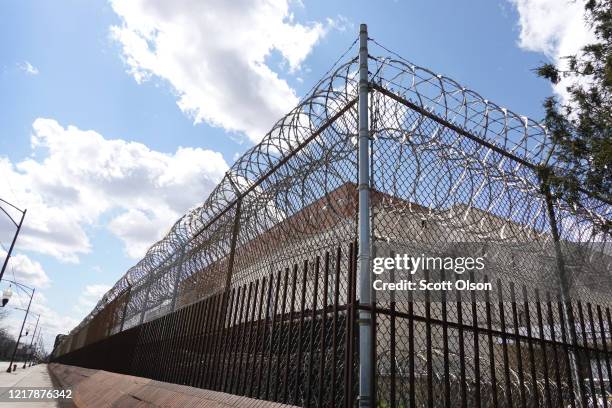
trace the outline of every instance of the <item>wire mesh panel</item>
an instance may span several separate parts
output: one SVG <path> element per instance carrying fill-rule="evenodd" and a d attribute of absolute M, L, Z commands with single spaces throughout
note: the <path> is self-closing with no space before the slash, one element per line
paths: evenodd
<path fill-rule="evenodd" d="M 612 349 L 610 312 L 612 287 L 610 234 L 611 202 L 599 193 L 581 191 L 580 204 L 569 203 L 551 193 L 544 170 L 555 172 L 554 146 L 542 125 L 495 105 L 452 80 L 410 63 L 371 40 L 369 79 L 371 249 L 373 259 L 415 256 L 424 262 L 417 274 L 395 266 L 375 273 L 369 278 L 393 283 L 480 284 L 489 290 L 372 290 L 372 304 L 362 304 L 357 297 L 357 254 L 358 166 L 357 59 L 335 65 L 296 108 L 277 123 L 264 139 L 236 162 L 204 204 L 180 219 L 160 242 L 109 291 L 92 312 L 54 351 L 55 361 L 118 371 L 150 378 L 309 407 L 350 407 L 358 403 L 360 310 L 372 311 L 373 407 L 461 407 L 612 406 L 609 402 Z M 447 266 L 435 259 L 465 259 L 478 256 L 485 260 L 478 273 L 464 263 Z M 113 359 L 100 358 L 101 353 L 120 353 Z"/>

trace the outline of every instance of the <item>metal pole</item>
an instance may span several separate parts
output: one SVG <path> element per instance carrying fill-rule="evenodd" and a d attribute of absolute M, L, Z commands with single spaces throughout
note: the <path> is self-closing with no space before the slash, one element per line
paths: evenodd
<path fill-rule="evenodd" d="M 172 298 L 171 306 L 170 310 L 171 312 L 175 310 L 179 292 L 179 288 L 181 276 L 182 275 L 184 258 L 185 252 L 185 247 L 181 247 L 181 254 L 178 260 L 177 274 L 175 279 Z"/>
<path fill-rule="evenodd" d="M 152 280 L 154 276 L 154 271 L 150 271 L 149 276 L 148 275 L 146 284 L 147 286 L 145 290 L 145 296 L 142 310 L 140 315 L 139 324 L 138 322 L 139 325 L 143 323 L 144 322 L 145 314 L 147 310 L 149 296 L 150 290 L 152 284 Z"/>
<path fill-rule="evenodd" d="M 359 184 L 358 188 L 359 196 L 359 305 L 371 306 L 370 246 L 370 202 L 369 157 L 368 88 L 368 37 L 366 24 L 360 24 L 359 71 Z M 371 339 L 371 312 L 360 307 L 359 319 L 359 408 L 370 408 L 373 386 L 372 370 Z"/>
<path fill-rule="evenodd" d="M 42 335 L 42 327 L 41 330 L 39 332 L 39 336 L 37 340 L 36 351 L 37 352 L 40 350 L 38 349 L 42 349 L 42 344 L 43 340 Z M 36 354 L 35 352 L 35 357 L 37 357 Z M 32 363 L 33 362 L 29 363 L 32 364 Z"/>
<path fill-rule="evenodd" d="M 573 346 L 576 350 L 578 343 L 576 336 L 576 327 L 573 312 L 568 311 L 568 307 L 571 303 L 571 282 L 567 273 L 560 243 L 560 236 L 547 174 L 543 174 L 541 188 L 544 195 L 554 244 L 557 267 L 559 274 L 561 290 L 560 292 L 562 309 L 565 324 L 568 326 L 567 330 Z M 575 402 L 578 407 L 582 406 L 583 396 L 582 386 L 580 372 L 581 372 L 580 361 L 574 350 L 570 355 L 570 366 L 572 374 L 572 381 L 575 394 Z"/>
<path fill-rule="evenodd" d="M 4 274 L 6 268 L 17 238 L 19 234 L 27 209 L 22 212 L 22 215 L 15 234 L 9 249 L 3 264 L 2 269 L 0 272 L 0 279 L 1 281 Z"/>
<path fill-rule="evenodd" d="M 29 353 L 30 352 L 27 359 L 25 360 L 22 368 L 24 368 L 25 369 L 28 362 L 30 360 L 33 353 L 31 352 L 34 339 L 36 335 L 36 330 L 37 330 L 40 317 L 40 315 L 39 314 L 36 322 L 35 329 L 33 333 L 29 349 Z"/>
<path fill-rule="evenodd" d="M 29 312 L 32 301 L 34 295 L 35 289 L 32 289 L 32 292 L 26 313 L 23 320 L 18 339 L 17 340 L 11 359 L 10 364 L 7 370 L 8 373 L 12 372 L 12 365 L 18 348 L 19 342 L 22 336 L 22 332 Z"/>
<path fill-rule="evenodd" d="M 126 315 L 131 293 L 131 282 L 130 284 L 128 280 L 128 288 L 126 294 L 126 298 L 123 309 L 121 323 L 120 327 L 119 332 L 123 331 Z"/>

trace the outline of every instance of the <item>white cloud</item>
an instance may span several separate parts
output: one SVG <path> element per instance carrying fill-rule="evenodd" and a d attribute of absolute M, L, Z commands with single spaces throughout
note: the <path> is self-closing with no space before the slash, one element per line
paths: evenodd
<path fill-rule="evenodd" d="M 266 58 L 276 50 L 288 65 L 290 74 L 298 71 L 305 58 L 330 27 L 343 27 L 346 23 L 344 19 L 337 24 L 329 19 L 324 23 L 299 24 L 295 22 L 289 6 L 290 0 L 242 0 L 236 1 L 214 0 L 207 1 L 187 0 L 164 2 L 149 0 L 111 0 L 112 8 L 122 19 L 121 25 L 111 27 L 112 36 L 121 44 L 124 57 L 134 78 L 140 83 L 154 76 L 168 81 L 176 92 L 180 109 L 191 116 L 195 122 L 203 122 L 232 131 L 244 132 L 252 141 L 259 141 L 277 120 L 297 103 L 298 99 L 293 89 L 266 64 Z"/>
<path fill-rule="evenodd" d="M 78 313 L 82 314 L 86 314 L 90 312 L 99 301 L 106 292 L 111 289 L 111 286 L 103 284 L 92 284 L 86 286 L 83 291 L 80 295 L 73 309 Z"/>
<path fill-rule="evenodd" d="M 32 144 L 33 156 L 14 164 L 7 158 L 0 157 L 0 173 L 8 182 L 0 184 L 0 197 L 12 197 L 11 201 L 28 210 L 18 242 L 19 248 L 50 255 L 64 261 L 77 262 L 79 256 L 92 250 L 89 238 L 91 228 L 107 227 L 124 241 L 127 254 L 135 258 L 142 256 L 147 247 L 162 236 L 173 223 L 190 208 L 201 203 L 220 179 L 228 167 L 220 153 L 198 148 L 179 148 L 172 154 L 155 151 L 142 144 L 118 139 L 106 139 L 97 132 L 81 130 L 73 126 L 64 127 L 54 120 L 38 118 L 33 125 Z M 6 217 L 0 217 L 0 241 L 9 242 L 14 231 Z M 109 214 L 112 218 L 108 225 L 99 225 L 103 214 Z"/>
<path fill-rule="evenodd" d="M 23 254 L 13 252 L 8 265 L 4 278 L 13 280 L 13 277 L 18 282 L 31 287 L 42 288 L 48 287 L 50 283 L 50 279 L 39 262 L 33 260 Z M 5 250 L 0 250 L 0 262 L 3 262 L 7 254 Z"/>
<path fill-rule="evenodd" d="M 519 46 L 527 50 L 543 53 L 558 66 L 566 66 L 563 57 L 578 53 L 583 46 L 591 42 L 594 38 L 592 31 L 587 27 L 584 17 L 584 0 L 510 0 L 519 13 L 519 25 L 520 29 Z M 567 101 L 566 87 L 572 82 L 571 78 L 562 81 L 554 87 L 555 92 Z"/>
<path fill-rule="evenodd" d="M 29 75 L 37 75 L 39 74 L 39 70 L 29 62 L 27 61 L 22 61 L 24 62 L 17 63 L 17 67 L 22 71 Z"/>
<path fill-rule="evenodd" d="M 46 350 L 50 352 L 53 346 L 55 337 L 58 333 L 67 333 L 80 322 L 79 320 L 65 315 L 61 315 L 48 306 L 46 297 L 42 292 L 36 291 L 31 304 L 30 315 L 28 316 L 24 330 L 24 334 L 26 329 L 31 333 L 26 337 L 22 337 L 22 342 L 30 343 L 37 319 L 40 314 L 37 333 L 42 332 Z M 13 338 L 17 338 L 22 324 L 25 312 L 14 307 L 26 309 L 30 298 L 29 294 L 13 288 L 13 296 L 4 310 L 6 316 L 0 320 L 1 324 Z"/>

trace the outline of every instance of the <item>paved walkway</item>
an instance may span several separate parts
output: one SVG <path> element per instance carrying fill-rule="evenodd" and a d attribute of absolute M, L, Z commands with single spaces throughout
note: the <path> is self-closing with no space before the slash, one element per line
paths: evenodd
<path fill-rule="evenodd" d="M 8 362 L 0 367 L 0 398 L 8 396 L 9 389 L 16 387 L 53 387 L 53 384 L 45 364 L 41 364 L 23 369 L 21 368 L 23 363 L 19 364 L 17 370 L 11 373 L 7 373 Z M 0 402 L 0 407 L 39 408 L 52 408 L 59 407 L 58 403 L 54 401 L 46 401 L 42 402 Z"/>
<path fill-rule="evenodd" d="M 49 368 L 59 383 L 74 390 L 73 404 L 78 408 L 228 408 L 298 408 L 277 403 L 259 400 L 213 391 L 157 381 L 139 377 L 52 363 Z"/>

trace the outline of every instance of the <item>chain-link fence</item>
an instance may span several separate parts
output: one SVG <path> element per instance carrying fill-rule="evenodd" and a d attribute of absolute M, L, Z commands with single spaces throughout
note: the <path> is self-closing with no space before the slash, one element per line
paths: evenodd
<path fill-rule="evenodd" d="M 357 58 L 336 64 L 295 110 L 280 120 L 262 141 L 238 160 L 203 205 L 185 216 L 105 296 L 94 310 L 54 351 L 55 361 L 99 368 L 305 406 L 353 406 L 356 402 L 359 310 L 373 311 L 372 354 L 376 407 L 521 406 L 607 406 L 610 387 L 612 282 L 610 234 L 611 204 L 607 196 L 582 190 L 580 204 L 568 203 L 550 194 L 543 169 L 555 171 L 554 146 L 542 125 L 493 104 L 455 82 L 408 62 L 370 39 L 369 78 L 371 255 L 392 258 L 399 254 L 456 259 L 478 256 L 485 258 L 485 270 L 460 274 L 436 263 L 415 276 L 395 268 L 371 278 L 389 281 L 469 282 L 492 285 L 489 291 L 373 291 L 372 305 L 360 304 L 356 298 L 357 254 L 358 113 Z"/>

